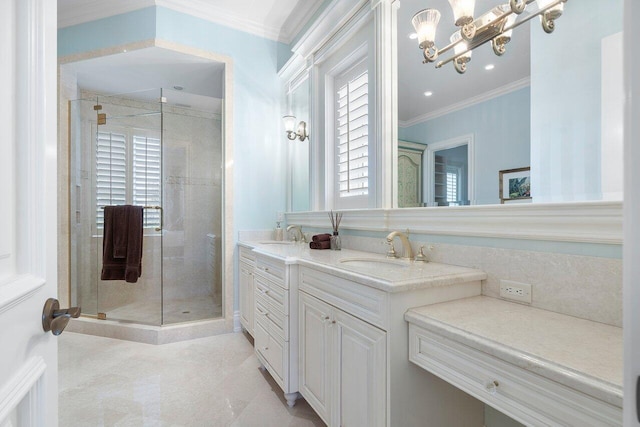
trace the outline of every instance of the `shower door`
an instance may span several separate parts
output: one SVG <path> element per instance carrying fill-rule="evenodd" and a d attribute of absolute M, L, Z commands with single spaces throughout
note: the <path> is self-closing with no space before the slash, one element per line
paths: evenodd
<path fill-rule="evenodd" d="M 126 100 L 122 98 L 99 97 L 98 99 L 76 101 L 72 105 L 72 117 L 77 118 L 72 130 L 71 170 L 72 176 L 71 200 L 76 206 L 76 217 L 72 221 L 72 255 L 72 299 L 75 293 L 74 301 L 82 305 L 84 313 L 94 315 L 100 319 L 118 320 L 153 325 L 162 325 L 162 174 L 161 125 L 162 117 L 159 103 Z M 101 280 L 102 261 L 104 206 L 126 204 L 144 206 L 142 273 L 136 283 L 128 283 L 123 280 Z"/>

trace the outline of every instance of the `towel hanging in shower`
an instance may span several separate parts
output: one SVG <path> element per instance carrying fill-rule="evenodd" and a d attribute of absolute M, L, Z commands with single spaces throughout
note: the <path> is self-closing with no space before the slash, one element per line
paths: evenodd
<path fill-rule="evenodd" d="M 101 280 L 124 280 L 130 283 L 136 283 L 142 272 L 141 262 L 142 258 L 143 230 L 143 206 L 121 205 L 123 206 L 105 206 L 104 213 L 103 258 L 103 265 L 101 275 Z"/>

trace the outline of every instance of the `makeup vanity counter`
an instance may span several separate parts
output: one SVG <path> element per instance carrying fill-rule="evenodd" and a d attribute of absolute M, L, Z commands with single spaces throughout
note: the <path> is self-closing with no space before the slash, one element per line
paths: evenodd
<path fill-rule="evenodd" d="M 485 273 L 477 269 L 434 263 L 413 262 L 399 259 L 387 259 L 384 255 L 344 249 L 339 251 L 309 249 L 308 245 L 296 244 L 240 242 L 239 259 L 244 266 L 254 262 L 253 274 L 255 311 L 255 347 L 258 358 L 281 386 L 289 403 L 293 405 L 295 392 L 299 392 L 328 425 L 406 426 L 423 425 L 426 418 L 436 425 L 463 425 L 471 427 L 481 427 L 483 423 L 483 404 L 408 361 L 408 325 L 403 316 L 409 308 L 481 295 L 481 281 L 487 278 Z"/>
<path fill-rule="evenodd" d="M 404 316 L 409 323 L 409 358 L 414 363 L 517 420 L 529 425 L 622 425 L 623 340 L 621 328 L 590 321 L 484 296 L 483 295 L 410 309 Z"/>

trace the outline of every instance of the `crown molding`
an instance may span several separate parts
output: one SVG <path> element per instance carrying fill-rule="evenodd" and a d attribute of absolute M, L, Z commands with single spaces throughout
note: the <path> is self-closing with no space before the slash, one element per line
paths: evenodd
<path fill-rule="evenodd" d="M 259 36 L 265 38 L 281 42 L 280 37 L 280 27 L 268 26 L 253 20 L 247 19 L 245 15 L 232 13 L 225 9 L 214 5 L 210 2 L 206 0 L 155 0 L 156 6 L 165 7 L 175 11 L 193 16 Z"/>
<path fill-rule="evenodd" d="M 416 117 L 405 121 L 399 121 L 399 126 L 404 128 L 411 126 L 449 114 L 492 99 L 515 91 L 527 87 L 529 87 L 531 82 L 530 77 L 526 77 L 498 88 L 468 99 Z"/>
<path fill-rule="evenodd" d="M 320 48 L 338 32 L 369 0 L 334 0 L 323 12 L 312 25 L 291 49 L 294 53 L 306 58 Z"/>
<path fill-rule="evenodd" d="M 163 7 L 252 34 L 272 40 L 290 44 L 294 36 L 298 34 L 321 5 L 321 2 L 312 3 L 309 7 L 309 2 L 303 1 L 296 7 L 281 27 L 264 25 L 263 23 L 249 19 L 243 14 L 233 13 L 206 0 L 108 0 L 87 0 L 80 3 L 76 1 L 69 3 L 69 7 L 59 9 L 58 20 L 58 29 L 93 21 L 153 6 Z M 286 29 L 292 27 L 291 32 Z"/>
<path fill-rule="evenodd" d="M 300 2 L 292 12 L 291 15 L 287 18 L 282 27 L 281 37 L 283 42 L 290 45 L 294 38 L 301 32 L 304 27 L 318 10 L 322 4 L 322 0 L 312 3 L 304 0 Z M 291 27 L 291 31 L 287 29 Z M 310 4 L 310 6 L 304 6 Z"/>
<path fill-rule="evenodd" d="M 101 0 L 86 0 L 80 3 L 78 2 L 71 2 L 69 7 L 60 7 L 58 10 L 58 28 L 63 28 L 130 12 L 152 6 L 155 6 L 155 0 L 111 0 L 107 1 Z"/>
<path fill-rule="evenodd" d="M 622 202 L 593 202 L 487 205 L 450 207 L 356 210 L 346 210 L 340 228 L 351 230 L 385 232 L 409 228 L 412 233 L 434 235 L 463 236 L 568 242 L 606 244 L 622 244 L 623 238 L 622 224 L 623 220 Z M 285 214 L 287 223 L 316 228 L 326 228 L 328 224 L 327 212 L 294 212 Z"/>

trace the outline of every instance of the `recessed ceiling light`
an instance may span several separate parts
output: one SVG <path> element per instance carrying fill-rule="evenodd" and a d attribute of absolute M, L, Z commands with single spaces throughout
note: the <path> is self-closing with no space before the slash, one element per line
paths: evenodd
<path fill-rule="evenodd" d="M 485 70 L 490 71 L 488 70 L 493 70 L 495 67 L 495 65 L 493 64 L 489 64 L 485 66 Z"/>
<path fill-rule="evenodd" d="M 424 95 L 427 97 L 429 97 L 433 95 L 433 92 L 431 91 L 428 91 L 424 92 Z"/>
<path fill-rule="evenodd" d="M 414 32 L 409 34 L 409 38 L 413 40 L 418 38 L 418 34 Z"/>

